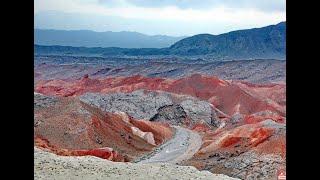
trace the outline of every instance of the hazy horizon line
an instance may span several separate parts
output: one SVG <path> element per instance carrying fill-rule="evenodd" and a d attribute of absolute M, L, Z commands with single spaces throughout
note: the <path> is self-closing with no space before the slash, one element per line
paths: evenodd
<path fill-rule="evenodd" d="M 191 35 L 186 35 L 178 36 L 174 35 L 158 34 L 153 34 L 143 33 L 136 31 L 130 31 L 126 30 L 118 31 L 101 31 L 86 29 L 58 29 L 48 28 L 34 27 L 34 30 L 45 30 L 62 31 L 87 31 L 99 33 L 105 33 L 109 32 L 116 33 L 126 32 L 131 33 L 135 33 L 144 35 L 149 36 L 164 36 L 180 38 L 181 37 L 189 37 L 201 34 L 219 35 L 228 33 L 241 30 L 247 30 L 252 29 L 261 28 L 269 26 L 276 25 L 280 23 L 287 22 L 285 21 L 281 21 L 277 23 L 264 26 L 255 27 L 251 28 L 240 29 L 223 32 L 224 33 L 215 34 L 203 32 L 204 33 L 199 33 Z"/>

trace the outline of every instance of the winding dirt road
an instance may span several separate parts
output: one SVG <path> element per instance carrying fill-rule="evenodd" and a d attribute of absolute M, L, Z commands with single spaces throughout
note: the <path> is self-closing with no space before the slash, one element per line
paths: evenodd
<path fill-rule="evenodd" d="M 175 164 L 180 162 L 184 160 L 190 159 L 200 148 L 202 144 L 202 140 L 199 134 L 188 129 L 182 127 L 176 126 L 174 126 L 175 130 L 175 134 L 174 137 L 154 150 L 152 153 L 147 155 L 140 158 L 135 161 L 137 163 L 170 163 Z"/>

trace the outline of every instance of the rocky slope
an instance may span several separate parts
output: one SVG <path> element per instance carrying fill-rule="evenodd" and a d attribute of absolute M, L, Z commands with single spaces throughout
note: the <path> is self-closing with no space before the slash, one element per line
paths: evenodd
<path fill-rule="evenodd" d="M 178 179 L 185 180 L 183 179 L 223 180 L 234 180 L 237 178 L 233 178 L 220 174 L 213 174 L 207 171 L 199 171 L 195 168 L 190 166 L 180 166 L 168 164 L 144 164 L 122 163 L 115 163 L 90 156 L 86 157 L 62 157 L 51 153 L 45 152 L 35 147 L 34 152 L 35 158 L 34 173 L 34 179 L 45 179 L 49 180 L 51 179 L 58 180 L 63 179 L 78 180 L 82 179 L 87 180 L 93 179 L 97 180 L 108 179 L 139 179 L 143 180 L 154 179 L 164 180 L 173 179 Z"/>
<path fill-rule="evenodd" d="M 182 165 L 192 165 L 201 170 L 208 170 L 212 172 L 221 173 L 242 179 L 276 179 L 277 171 L 286 167 L 286 150 L 285 146 L 286 142 L 286 125 L 282 123 L 278 123 L 270 119 L 266 118 L 264 120 L 258 123 L 246 124 L 248 123 L 242 123 L 235 125 L 227 125 L 224 129 L 220 129 L 215 131 L 207 130 L 202 130 L 203 142 L 202 146 L 196 155 L 192 158 L 182 163 Z"/>
<path fill-rule="evenodd" d="M 134 76 L 104 77 L 97 78 L 86 75 L 80 78 L 46 79 L 39 78 L 35 86 L 35 122 L 35 146 L 59 155 L 70 156 L 83 156 L 90 155 L 114 161 L 135 161 L 141 159 L 148 163 L 156 161 L 174 163 L 181 165 L 193 166 L 200 170 L 206 170 L 242 179 L 275 179 L 277 171 L 286 168 L 286 87 L 284 83 L 272 83 L 258 84 L 235 80 L 224 80 L 217 77 L 194 74 L 189 76 L 179 78 L 147 77 L 139 75 Z M 175 125 L 190 129 L 182 132 L 173 131 L 170 126 Z M 196 134 L 198 138 L 196 146 L 189 142 L 192 138 L 189 134 Z M 195 148 L 197 152 L 189 151 L 190 146 Z M 176 158 L 181 154 L 185 158 Z M 42 172 L 40 166 L 37 171 Z M 178 151 L 170 151 L 174 148 Z"/>
<path fill-rule="evenodd" d="M 114 112 L 121 111 L 126 113 L 136 119 L 142 119 L 159 122 L 164 122 L 173 125 L 193 125 L 196 123 L 205 123 L 211 125 L 217 124 L 218 119 L 215 111 L 210 103 L 198 99 L 190 96 L 180 95 L 159 91 L 137 90 L 130 93 L 110 93 L 106 94 L 98 93 L 86 93 L 80 96 L 80 100 L 88 104 L 98 107 L 103 111 Z"/>
<path fill-rule="evenodd" d="M 129 161 L 135 158 L 151 151 L 158 145 L 171 138 L 172 134 L 171 128 L 165 125 L 159 123 L 147 122 L 140 120 L 136 120 L 128 116 L 126 113 L 118 111 L 114 113 L 104 112 L 95 107 L 85 103 L 76 98 L 69 98 L 49 97 L 38 93 L 35 94 L 34 131 L 35 145 L 42 148 L 47 149 L 61 155 L 93 155 L 99 157 L 116 161 Z"/>
<path fill-rule="evenodd" d="M 142 75 L 148 77 L 179 78 L 182 78 L 196 73 L 199 74 L 211 76 L 216 76 L 221 79 L 228 80 L 239 80 L 256 83 L 285 82 L 286 61 L 276 60 L 246 60 L 236 61 L 214 62 L 210 62 L 199 59 L 173 58 L 148 58 L 144 59 L 124 58 L 108 58 L 86 57 L 51 56 L 35 56 L 35 81 L 47 79 L 77 79 L 82 77 L 86 74 L 93 78 L 117 77 L 125 76 Z"/>
<path fill-rule="evenodd" d="M 49 95 L 62 96 L 66 97 L 71 96 L 76 96 L 81 95 L 87 92 L 97 92 L 105 94 L 116 92 L 131 92 L 139 89 L 152 90 L 154 91 L 159 90 L 182 95 L 188 95 L 199 99 L 208 101 L 226 115 L 232 116 L 238 113 L 246 115 L 263 111 L 268 110 L 272 111 L 281 116 L 285 116 L 285 85 L 281 84 L 274 84 L 254 86 L 251 87 L 245 83 L 228 81 L 222 80 L 215 77 L 203 76 L 196 74 L 188 77 L 174 80 L 173 79 L 157 78 L 149 78 L 141 76 L 111 78 L 99 79 L 91 79 L 87 76 L 79 80 L 51 80 L 38 82 L 35 88 L 35 91 Z M 276 94 L 264 93 L 263 92 L 269 92 L 274 91 Z M 277 96 L 282 97 L 281 99 L 273 98 Z"/>
<path fill-rule="evenodd" d="M 170 52 L 174 54 L 183 55 L 202 55 L 204 54 L 212 56 L 218 59 L 247 59 L 266 58 L 285 59 L 286 47 L 286 22 L 281 22 L 281 23 L 274 25 L 264 27 L 245 30 L 240 30 L 218 35 L 205 34 L 201 34 L 186 38 L 179 41 L 174 44 L 170 47 Z"/>

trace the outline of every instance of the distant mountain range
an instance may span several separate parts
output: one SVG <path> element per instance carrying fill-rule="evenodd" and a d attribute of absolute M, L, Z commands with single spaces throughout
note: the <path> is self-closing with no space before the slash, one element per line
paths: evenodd
<path fill-rule="evenodd" d="M 112 31 L 104 32 L 98 32 L 86 30 L 54 30 L 34 29 L 34 40 L 35 44 L 42 45 L 57 45 L 64 46 L 87 47 L 109 47 L 132 48 L 162 48 L 167 47 L 180 40 L 186 37 L 176 37 L 161 35 L 157 35 L 151 36 L 135 32 L 128 32 L 124 31 L 120 32 L 110 32 Z"/>
<path fill-rule="evenodd" d="M 276 25 L 267 26 L 262 28 L 257 28 L 245 30 L 240 30 L 227 33 L 219 35 L 201 34 L 197 35 L 181 40 L 174 44 L 170 47 L 170 51 L 172 54 L 185 55 L 202 55 L 204 54 L 213 56 L 217 58 L 221 57 L 224 58 L 281 58 L 285 57 L 286 47 L 286 22 L 282 22 Z"/>
<path fill-rule="evenodd" d="M 35 45 L 35 54 L 53 54 L 76 55 L 107 56 L 156 56 L 160 55 L 167 56 L 187 56 L 204 57 L 219 60 L 255 59 L 286 59 L 286 22 L 282 22 L 275 25 L 266 26 L 266 27 L 235 31 L 218 35 L 204 34 L 195 35 L 181 40 L 166 48 L 91 48 L 79 47 L 57 46 L 43 46 Z"/>

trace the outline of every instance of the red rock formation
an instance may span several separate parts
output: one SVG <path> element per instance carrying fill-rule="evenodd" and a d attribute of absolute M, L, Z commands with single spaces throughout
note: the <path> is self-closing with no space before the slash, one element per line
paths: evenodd
<path fill-rule="evenodd" d="M 40 81 L 36 86 L 35 91 L 38 92 L 49 95 L 62 96 L 75 96 L 80 95 L 86 92 L 100 92 L 104 93 L 117 92 L 131 92 L 138 89 L 159 90 L 180 94 L 190 95 L 210 102 L 229 117 L 237 113 L 248 115 L 262 111 L 268 110 L 277 113 L 281 116 L 285 116 L 285 89 L 283 85 L 265 85 L 255 86 L 251 84 L 224 81 L 214 77 L 208 77 L 200 75 L 192 75 L 192 76 L 175 80 L 160 78 L 150 78 L 139 76 L 96 79 L 85 78 L 80 80 L 67 82 L 62 80 Z"/>
<path fill-rule="evenodd" d="M 201 123 L 197 123 L 193 125 L 191 129 L 198 132 L 206 132 L 211 130 L 211 128 L 206 124 Z"/>
<path fill-rule="evenodd" d="M 154 136 L 156 144 L 160 144 L 169 139 L 172 137 L 173 133 L 172 129 L 170 128 L 168 124 L 166 124 L 158 122 L 154 122 L 139 120 L 141 121 L 131 119 L 130 123 L 131 123 L 136 127 L 145 132 L 152 132 Z M 167 128 L 162 128 L 165 127 Z"/>
<path fill-rule="evenodd" d="M 214 157 L 218 153 L 234 155 L 226 158 L 231 158 L 250 151 L 260 154 L 266 154 L 281 155 L 285 160 L 286 152 L 286 136 L 285 132 L 286 116 L 286 84 L 255 84 L 239 81 L 226 81 L 213 77 L 198 75 L 194 75 L 178 79 L 152 78 L 140 76 L 93 79 L 87 76 L 77 80 L 60 80 L 38 81 L 34 90 L 43 94 L 66 97 L 75 97 L 88 92 L 110 93 L 115 92 L 131 92 L 139 89 L 158 90 L 184 95 L 189 95 L 210 102 L 219 119 L 225 126 L 214 129 L 206 124 L 196 123 L 190 128 L 202 135 L 203 144 L 199 151 L 190 161 L 186 161 L 186 165 L 193 165 L 201 169 L 213 166 L 207 160 L 209 156 Z M 172 129 L 165 124 L 132 119 L 124 113 L 104 113 L 99 110 L 72 98 L 63 98 L 58 106 L 35 111 L 35 117 L 40 120 L 35 129 L 35 137 L 42 136 L 47 140 L 38 141 L 37 146 L 43 147 L 62 155 L 91 155 L 115 161 L 123 161 L 130 160 L 147 152 L 172 137 Z M 49 142 L 55 146 L 48 146 Z"/>
<path fill-rule="evenodd" d="M 121 162 L 129 161 L 126 159 L 118 153 L 111 148 L 106 147 L 104 148 L 93 149 L 87 150 L 76 150 L 66 149 L 60 148 L 50 144 L 49 141 L 43 138 L 39 137 L 35 137 L 35 146 L 44 150 L 54 153 L 58 155 L 67 156 L 85 156 L 89 155 L 94 156 L 112 161 Z"/>
<path fill-rule="evenodd" d="M 285 123 L 285 117 L 279 115 L 275 113 L 269 112 L 271 113 L 266 113 L 262 114 L 260 111 L 260 113 L 250 114 L 251 115 L 246 115 L 244 119 L 245 123 L 250 124 L 252 124 L 260 122 L 264 120 L 271 119 L 276 122 L 283 123 Z"/>
<path fill-rule="evenodd" d="M 221 147 L 228 147 L 237 143 L 238 142 L 240 142 L 241 138 L 242 137 L 236 137 L 230 136 L 232 137 L 228 137 L 222 141 L 224 142 L 221 143 Z"/>
<path fill-rule="evenodd" d="M 123 115 L 110 113 L 105 114 L 100 110 L 82 102 L 76 98 L 58 98 L 58 102 L 54 105 L 50 107 L 44 107 L 35 109 L 35 121 L 34 134 L 35 138 L 40 137 L 46 140 L 50 144 L 58 149 L 67 149 L 67 154 L 76 155 L 74 154 L 85 155 L 93 155 L 104 158 L 113 160 L 118 158 L 120 154 L 125 156 L 125 160 L 131 160 L 136 157 L 155 149 L 155 145 L 149 143 L 144 139 L 132 133 L 132 127 L 137 128 L 144 132 L 152 133 L 152 136 L 155 138 L 156 146 L 172 136 L 171 128 L 161 124 L 154 125 L 152 122 L 148 122 L 138 121 L 131 118 L 125 119 Z M 112 148 L 114 151 L 109 152 L 109 149 L 100 149 L 107 147 Z"/>
<path fill-rule="evenodd" d="M 259 123 L 251 124 L 246 124 L 235 127 L 231 127 L 213 132 L 206 132 L 203 137 L 204 144 L 203 144 L 201 150 L 200 148 L 199 154 L 210 154 L 216 151 L 229 151 L 229 147 L 233 150 L 238 149 L 234 147 L 240 147 L 244 150 L 252 150 L 254 149 L 262 153 L 276 153 L 285 156 L 285 151 L 283 150 L 285 147 L 285 134 L 283 133 L 280 134 L 274 133 L 278 130 L 277 127 L 270 127 L 263 124 L 264 122 Z M 272 144 L 272 148 L 265 145 L 267 144 Z M 279 139 L 283 139 L 280 142 Z"/>

